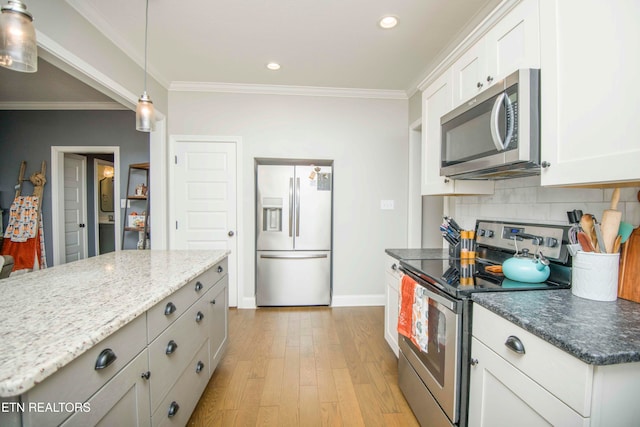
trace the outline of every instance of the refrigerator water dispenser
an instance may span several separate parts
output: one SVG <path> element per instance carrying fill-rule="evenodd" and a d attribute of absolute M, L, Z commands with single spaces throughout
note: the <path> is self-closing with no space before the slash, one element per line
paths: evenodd
<path fill-rule="evenodd" d="M 262 199 L 263 215 L 263 231 L 282 232 L 282 216 L 283 202 L 282 198 L 270 198 L 266 197 Z"/>

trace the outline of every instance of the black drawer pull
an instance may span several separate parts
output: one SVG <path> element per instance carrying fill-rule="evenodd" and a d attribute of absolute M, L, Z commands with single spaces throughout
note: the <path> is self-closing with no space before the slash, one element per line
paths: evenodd
<path fill-rule="evenodd" d="M 196 365 L 196 373 L 200 373 L 204 368 L 204 363 L 200 361 L 198 361 L 198 363 Z"/>
<path fill-rule="evenodd" d="M 167 343 L 166 351 L 165 351 L 167 355 L 169 355 L 175 352 L 178 347 L 177 343 L 173 340 L 170 340 L 168 344 Z"/>
<path fill-rule="evenodd" d="M 166 306 L 164 312 L 165 316 L 171 315 L 173 313 L 177 310 L 176 306 L 171 302 L 168 302 Z"/>
<path fill-rule="evenodd" d="M 216 304 L 216 300 L 214 298 L 213 301 L 212 299 L 210 303 L 214 305 Z"/>
<path fill-rule="evenodd" d="M 218 266 L 217 271 L 218 273 L 222 273 L 224 270 L 222 266 Z"/>
<path fill-rule="evenodd" d="M 148 380 L 149 379 L 151 375 L 150 371 L 147 371 L 141 374 L 141 378 Z"/>
<path fill-rule="evenodd" d="M 96 360 L 95 366 L 95 370 L 100 370 L 106 368 L 112 364 L 117 358 L 116 354 L 114 353 L 112 349 L 108 348 L 101 352 Z"/>
<path fill-rule="evenodd" d="M 198 292 L 202 290 L 203 289 L 203 285 L 199 280 L 195 285 L 195 291 Z"/>
<path fill-rule="evenodd" d="M 203 320 L 204 316 L 204 314 L 202 312 L 198 311 L 198 312 L 195 319 L 197 323 L 201 322 Z"/>
<path fill-rule="evenodd" d="M 506 346 L 511 350 L 519 354 L 525 354 L 525 349 L 523 344 L 518 337 L 512 335 L 508 337 L 505 343 L 505 347 Z"/>
<path fill-rule="evenodd" d="M 179 409 L 179 406 L 177 402 L 173 401 L 172 401 L 169 407 L 168 416 L 170 418 L 176 415 Z"/>

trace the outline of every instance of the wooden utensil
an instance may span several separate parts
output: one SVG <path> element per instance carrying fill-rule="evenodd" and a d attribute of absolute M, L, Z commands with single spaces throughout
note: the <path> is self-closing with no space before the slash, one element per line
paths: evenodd
<path fill-rule="evenodd" d="M 623 246 L 621 257 L 619 273 L 618 292 L 618 297 L 636 302 L 640 302 L 640 227 L 634 230 L 628 240 Z"/>
<path fill-rule="evenodd" d="M 610 204 L 610 209 L 604 210 L 601 222 L 601 229 L 603 242 L 607 253 L 613 253 L 613 245 L 619 229 L 622 214 L 617 208 L 620 196 L 620 188 L 615 188 L 613 192 Z"/>
<path fill-rule="evenodd" d="M 613 252 L 611 253 L 616 253 L 620 251 L 621 244 L 622 240 L 622 236 L 620 235 L 618 235 L 615 240 L 613 246 Z"/>
<path fill-rule="evenodd" d="M 597 238 L 594 226 L 593 215 L 587 213 L 582 216 L 580 220 L 580 226 L 582 230 L 586 233 L 590 240 L 595 252 L 598 252 L 597 245 Z"/>
<path fill-rule="evenodd" d="M 584 231 L 580 231 L 577 235 L 578 241 L 584 252 L 595 252 L 595 249 L 589 237 Z"/>

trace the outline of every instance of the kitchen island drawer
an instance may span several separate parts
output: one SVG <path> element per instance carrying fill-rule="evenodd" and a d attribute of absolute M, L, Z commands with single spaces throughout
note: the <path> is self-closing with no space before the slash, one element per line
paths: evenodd
<path fill-rule="evenodd" d="M 591 410 L 591 393 L 593 377 L 593 366 L 587 364 L 529 332 L 481 306 L 474 304 L 473 321 L 473 334 L 477 339 L 584 417 L 590 416 Z"/>
<path fill-rule="evenodd" d="M 53 402 L 76 403 L 84 402 L 112 378 L 138 354 L 143 350 L 146 344 L 146 327 L 145 316 L 140 316 L 99 343 L 31 390 L 23 398 L 23 402 L 28 406 L 31 401 L 34 405 Z M 73 413 L 65 410 L 59 411 L 25 411 L 23 415 L 23 422 L 24 426 L 58 425 Z"/>
<path fill-rule="evenodd" d="M 150 343 L 163 331 L 176 320 L 199 298 L 203 295 L 226 274 L 227 268 L 227 261 L 226 258 L 209 269 L 190 281 L 183 287 L 148 310 L 147 314 L 148 322 L 148 342 Z"/>
<path fill-rule="evenodd" d="M 188 363 L 184 370 L 180 373 L 180 377 L 153 413 L 151 421 L 152 426 L 182 426 L 186 425 L 202 393 L 206 387 L 210 377 L 210 372 L 207 363 L 209 356 L 209 342 L 205 341 L 193 358 Z"/>
<path fill-rule="evenodd" d="M 149 369 L 152 374 L 150 381 L 151 385 L 151 410 L 155 410 L 159 403 L 178 378 L 189 361 L 199 349 L 203 342 L 208 340 L 210 315 L 209 302 L 206 298 L 200 298 L 193 306 L 155 340 L 149 346 Z"/>

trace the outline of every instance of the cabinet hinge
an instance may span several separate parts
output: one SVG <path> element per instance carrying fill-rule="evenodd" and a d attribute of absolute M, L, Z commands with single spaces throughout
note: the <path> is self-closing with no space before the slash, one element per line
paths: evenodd
<path fill-rule="evenodd" d="M 176 220 L 175 225 L 176 231 L 178 228 L 178 220 L 177 222 Z"/>
<path fill-rule="evenodd" d="M 178 161 L 177 156 L 177 155 L 174 156 L 174 161 L 177 166 Z"/>

